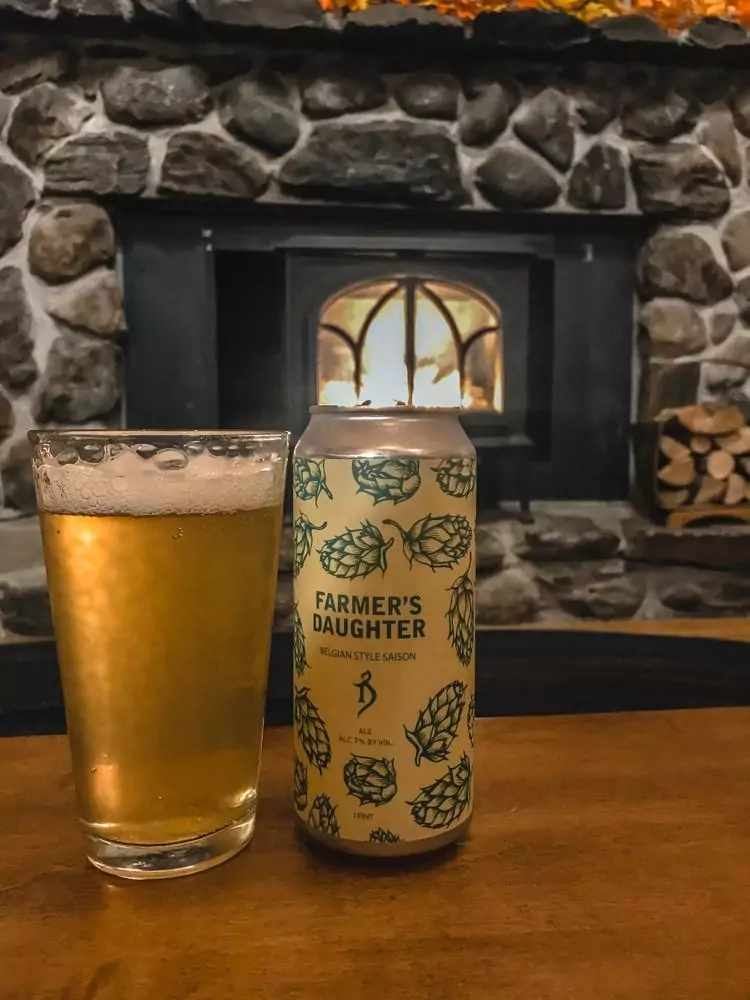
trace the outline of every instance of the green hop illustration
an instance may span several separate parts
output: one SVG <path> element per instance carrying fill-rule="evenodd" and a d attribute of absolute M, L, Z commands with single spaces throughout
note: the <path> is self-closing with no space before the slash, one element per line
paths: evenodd
<path fill-rule="evenodd" d="M 395 521 L 386 518 L 383 523 L 391 525 L 400 532 L 406 557 L 411 565 L 416 561 L 430 567 L 433 571 L 438 568 L 453 568 L 458 561 L 466 555 L 471 546 L 473 536 L 471 527 L 467 519 L 460 515 L 448 515 L 438 516 L 428 515 L 417 521 L 410 529 L 405 530 Z"/>
<path fill-rule="evenodd" d="M 465 703 L 466 685 L 459 681 L 454 681 L 444 687 L 433 696 L 419 715 L 413 731 L 404 727 L 405 735 L 416 751 L 415 763 L 418 767 L 423 759 L 433 762 L 446 761 L 452 743 L 457 734 Z"/>
<path fill-rule="evenodd" d="M 450 826 L 460 819 L 470 801 L 472 770 L 468 756 L 464 753 L 456 766 L 450 767 L 446 773 L 431 784 L 422 788 L 414 801 L 406 803 L 411 807 L 412 817 L 418 825 L 432 829 L 440 829 Z"/>
<path fill-rule="evenodd" d="M 295 755 L 294 772 L 294 800 L 297 811 L 302 812 L 306 809 L 308 800 L 308 781 L 307 770 L 304 764 Z"/>
<path fill-rule="evenodd" d="M 300 513 L 294 523 L 294 574 L 299 574 L 312 550 L 314 532 L 324 530 L 327 526 L 327 521 L 319 525 L 315 525 L 304 513 Z"/>
<path fill-rule="evenodd" d="M 325 541 L 319 552 L 323 569 L 332 576 L 343 579 L 363 578 L 378 569 L 383 573 L 387 570 L 386 553 L 393 543 L 393 539 L 385 540 L 379 529 L 366 520 L 356 529 L 347 528 L 344 533 Z"/>
<path fill-rule="evenodd" d="M 401 842 L 401 838 L 392 831 L 381 828 L 377 828 L 370 831 L 369 841 L 373 843 L 397 843 Z"/>
<path fill-rule="evenodd" d="M 333 806 L 329 797 L 325 793 L 315 797 L 309 811 L 307 823 L 310 828 L 330 836 L 340 837 L 340 828 L 336 816 L 337 807 Z"/>
<path fill-rule="evenodd" d="M 343 771 L 344 781 L 350 794 L 356 797 L 361 805 L 372 805 L 377 806 L 385 804 L 393 799 L 397 792 L 397 784 L 394 760 L 358 756 L 352 754 Z"/>
<path fill-rule="evenodd" d="M 467 572 L 456 579 L 450 589 L 451 596 L 447 615 L 449 638 L 460 662 L 466 667 L 470 665 L 474 648 L 475 630 L 475 619 L 474 586 Z"/>
<path fill-rule="evenodd" d="M 444 494 L 458 498 L 464 498 L 470 495 L 476 489 L 476 463 L 474 459 L 460 458 L 448 458 L 441 461 L 437 466 L 432 469 L 437 475 L 437 482 L 440 489 Z"/>
<path fill-rule="evenodd" d="M 295 690 L 294 707 L 294 716 L 298 739 L 310 762 L 321 773 L 331 762 L 331 744 L 326 726 L 316 707 L 310 699 L 308 688 L 300 688 Z"/>
<path fill-rule="evenodd" d="M 327 485 L 325 471 L 325 460 L 303 459 L 299 458 L 294 460 L 293 473 L 293 486 L 295 494 L 301 501 L 314 500 L 317 507 L 321 493 L 325 494 L 329 499 L 334 499 Z"/>
<path fill-rule="evenodd" d="M 352 474 L 359 487 L 358 492 L 363 492 L 373 497 L 375 505 L 385 502 L 391 502 L 395 505 L 404 502 L 414 496 L 421 484 L 418 460 L 377 459 L 362 459 L 353 459 L 352 466 Z"/>
<path fill-rule="evenodd" d="M 293 660 L 295 672 L 299 677 L 307 669 L 309 665 L 307 661 L 306 654 L 305 636 L 301 619 L 296 602 L 293 607 Z"/>
<path fill-rule="evenodd" d="M 472 695 L 469 704 L 467 712 L 467 728 L 470 741 L 472 748 L 475 744 L 475 729 L 476 707 L 476 700 L 475 695 Z"/>

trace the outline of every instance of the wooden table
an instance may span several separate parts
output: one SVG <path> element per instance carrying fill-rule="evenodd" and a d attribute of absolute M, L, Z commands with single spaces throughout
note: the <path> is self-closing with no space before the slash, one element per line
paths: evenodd
<path fill-rule="evenodd" d="M 75 827 L 65 742 L 58 737 L 0 740 L 0 997 L 4 1000 L 305 1000 L 485 1000 L 746 1000 L 750 995 L 750 709 L 487 720 L 479 723 L 477 810 L 470 841 L 455 856 L 405 871 L 390 870 L 314 855 L 294 838 L 290 815 L 290 733 L 282 728 L 268 733 L 258 833 L 250 849 L 219 869 L 176 881 L 134 884 L 106 878 L 85 865 Z"/>

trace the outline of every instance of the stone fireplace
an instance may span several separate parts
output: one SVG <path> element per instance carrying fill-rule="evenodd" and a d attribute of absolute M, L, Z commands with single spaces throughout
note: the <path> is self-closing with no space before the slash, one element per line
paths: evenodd
<path fill-rule="evenodd" d="M 459 405 L 485 466 L 499 460 L 487 441 L 523 439 L 534 524 L 515 519 L 515 475 L 503 472 L 483 499 L 478 604 L 483 624 L 745 614 L 750 610 L 750 534 L 740 526 L 707 527 L 675 536 L 632 508 L 631 432 L 667 408 L 710 400 L 750 407 L 750 210 L 747 199 L 750 84 L 741 66 L 747 38 L 740 27 L 708 19 L 676 41 L 635 15 L 588 27 L 563 14 L 525 10 L 483 16 L 472 28 L 427 9 L 385 4 L 360 13 L 324 14 L 313 0 L 139 0 L 50 0 L 50 5 L 14 0 L 0 6 L 7 28 L 0 66 L 0 617 L 8 633 L 43 634 L 48 627 L 25 434 L 34 425 L 289 427 L 298 434 L 310 403 L 409 400 L 421 405 Z M 289 616 L 288 575 L 278 590 L 280 623 Z"/>

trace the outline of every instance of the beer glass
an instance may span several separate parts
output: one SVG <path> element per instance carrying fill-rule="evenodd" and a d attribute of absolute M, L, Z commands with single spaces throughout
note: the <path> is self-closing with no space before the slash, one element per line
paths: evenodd
<path fill-rule="evenodd" d="M 90 861 L 105 872 L 136 879 L 168 877 L 202 870 L 226 860 L 245 846 L 253 833 L 289 437 L 284 433 L 224 432 L 32 431 L 34 473 L 65 704 L 79 816 Z"/>

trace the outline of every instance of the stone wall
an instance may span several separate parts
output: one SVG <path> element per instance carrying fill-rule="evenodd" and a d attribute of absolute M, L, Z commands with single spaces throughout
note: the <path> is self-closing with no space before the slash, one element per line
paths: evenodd
<path fill-rule="evenodd" d="M 116 425 L 120 418 L 120 350 L 126 329 L 116 265 L 116 238 L 104 206 L 108 197 L 216 197 L 268 202 L 360 202 L 479 211 L 648 216 L 656 227 L 637 264 L 641 301 L 638 340 L 642 371 L 639 417 L 650 420 L 661 408 L 706 399 L 750 400 L 750 205 L 746 164 L 750 134 L 750 79 L 730 69 L 507 61 L 485 55 L 467 62 L 383 57 L 212 42 L 128 41 L 127 45 L 73 38 L 54 41 L 9 35 L 0 63 L 0 518 L 10 519 L 34 510 L 25 433 L 32 425 Z"/>

